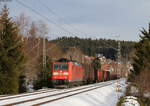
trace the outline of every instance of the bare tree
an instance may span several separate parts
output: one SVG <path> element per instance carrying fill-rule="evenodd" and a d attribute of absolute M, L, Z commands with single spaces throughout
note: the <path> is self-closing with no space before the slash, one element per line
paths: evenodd
<path fill-rule="evenodd" d="M 30 27 L 29 32 L 30 37 L 35 38 L 36 38 L 37 34 L 39 30 L 39 29 L 36 22 L 32 22 Z"/>
<path fill-rule="evenodd" d="M 43 40 L 42 37 L 46 36 L 47 32 L 48 34 L 48 29 L 46 24 L 42 21 L 34 21 L 32 20 L 27 16 L 23 13 L 22 13 L 17 17 L 16 18 L 16 23 L 20 30 L 20 34 L 23 36 L 24 40 L 24 48 L 26 49 L 24 49 L 27 59 L 27 63 L 26 61 L 25 68 L 26 66 L 25 72 L 27 76 L 30 79 L 36 76 L 36 74 L 39 70 L 39 66 L 41 63 L 41 61 L 39 61 L 40 55 L 42 55 Z"/>
<path fill-rule="evenodd" d="M 20 16 L 16 17 L 15 21 L 16 19 L 16 24 L 17 24 L 20 30 L 21 35 L 28 37 L 29 36 L 29 32 L 28 34 L 30 28 L 29 25 L 30 27 L 30 23 L 29 19 L 30 21 L 29 17 L 26 16 L 25 13 L 21 13 Z"/>

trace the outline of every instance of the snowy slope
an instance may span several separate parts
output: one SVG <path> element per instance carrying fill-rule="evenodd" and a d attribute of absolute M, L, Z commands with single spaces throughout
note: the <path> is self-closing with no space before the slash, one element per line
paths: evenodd
<path fill-rule="evenodd" d="M 43 105 L 46 106 L 116 106 L 119 97 L 124 94 L 125 89 L 126 85 L 125 84 L 125 80 L 124 80 L 119 83 L 121 83 L 122 91 L 123 92 L 116 92 L 116 83 L 115 83 L 111 85 L 107 86 L 91 91 L 84 93 L 74 96 L 70 97 L 57 101 L 46 104 Z"/>
<path fill-rule="evenodd" d="M 2 97 L 0 97 L 0 105 L 11 105 L 22 106 L 39 105 L 39 103 L 44 105 L 45 106 L 115 106 L 118 101 L 118 99 L 122 94 L 123 96 L 123 92 L 116 92 L 116 88 L 117 84 L 115 83 L 118 81 L 106 81 L 108 82 L 103 82 L 89 85 L 77 87 L 75 88 L 56 90 L 58 89 L 51 89 L 39 91 L 31 93 L 17 95 Z M 123 91 L 125 90 L 125 79 L 122 79 L 119 81 Z M 68 97 L 66 98 L 62 98 L 62 99 L 50 102 L 48 101 L 55 99 L 63 97 L 64 97 L 66 96 Z M 82 92 L 83 90 L 84 92 L 84 93 Z M 75 94 L 76 92 L 78 94 Z M 76 95 L 71 95 L 73 94 L 74 94 Z M 72 96 L 67 96 L 69 95 L 70 95 Z M 42 104 L 45 103 L 47 104 Z M 49 102 L 46 102 L 47 101 Z"/>

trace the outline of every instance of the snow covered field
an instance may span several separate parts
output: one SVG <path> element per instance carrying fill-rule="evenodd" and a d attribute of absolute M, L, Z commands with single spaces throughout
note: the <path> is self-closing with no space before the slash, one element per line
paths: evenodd
<path fill-rule="evenodd" d="M 118 102 L 118 98 L 124 94 L 125 89 L 126 85 L 125 84 L 125 80 L 121 80 L 119 83 L 121 84 L 121 88 L 122 92 L 116 92 L 116 86 L 117 84 L 115 83 L 111 85 L 107 86 L 91 91 L 84 93 L 74 96 L 70 97 L 60 100 L 53 102 L 43 105 L 41 106 L 116 106 L 117 102 Z"/>
<path fill-rule="evenodd" d="M 118 98 L 122 95 L 125 90 L 125 79 L 121 79 L 119 82 L 121 86 L 122 89 L 118 89 L 124 91 L 122 92 L 117 92 L 116 89 L 116 85 L 117 87 L 116 81 L 110 81 L 93 84 L 69 89 L 63 89 L 59 90 L 55 89 L 44 90 L 31 93 L 17 95 L 5 97 L 0 97 L 0 105 L 11 105 L 22 106 L 39 105 L 39 103 L 40 103 L 45 106 L 116 106 L 117 101 L 118 103 Z M 64 98 L 62 98 L 66 96 L 68 97 Z M 57 98 L 61 98 L 60 100 Z M 72 96 L 69 96 L 70 95 Z M 57 100 L 54 100 L 55 99 Z M 49 102 L 50 101 L 52 102 Z"/>

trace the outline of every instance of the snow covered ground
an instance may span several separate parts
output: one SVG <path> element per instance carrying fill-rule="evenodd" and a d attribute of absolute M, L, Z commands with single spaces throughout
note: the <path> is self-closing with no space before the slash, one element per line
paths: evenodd
<path fill-rule="evenodd" d="M 125 83 L 125 79 L 121 79 L 119 82 L 121 88 L 117 89 L 116 90 L 116 86 L 119 84 L 115 81 L 110 81 L 93 84 L 84 86 L 77 87 L 75 88 L 65 89 L 53 91 L 55 89 L 49 89 L 45 91 L 45 90 L 35 92 L 31 93 L 17 95 L 5 97 L 0 97 L 0 105 L 4 105 L 13 103 L 19 103 L 14 105 L 21 106 L 28 106 L 33 105 L 47 101 L 63 97 L 69 95 L 72 95 L 70 96 L 66 98 L 62 98 L 62 99 L 51 102 L 45 102 L 47 103 L 42 105 L 47 106 L 116 106 L 117 103 L 120 96 L 124 94 L 125 88 L 126 87 Z M 90 89 L 95 88 L 96 88 L 99 87 L 98 89 L 94 89 L 94 90 L 82 93 L 80 92 L 83 91 Z M 73 93 L 77 93 L 76 95 L 72 96 Z M 121 91 L 123 92 L 117 92 L 117 90 Z M 67 92 L 69 91 L 74 91 L 72 92 Z M 41 99 L 36 99 L 36 98 L 40 98 Z M 32 100 L 33 101 L 28 101 L 28 100 Z M 22 102 L 20 103 L 17 102 Z M 13 98 L 14 97 L 16 98 Z M 10 99 L 7 99 L 8 98 Z"/>
<path fill-rule="evenodd" d="M 119 97 L 123 95 L 126 87 L 125 82 L 125 80 L 123 80 L 119 81 L 119 82 L 121 86 L 121 91 L 123 92 L 117 92 L 116 89 L 117 84 L 115 83 L 111 85 L 107 86 L 91 91 L 84 93 L 82 93 L 78 95 L 70 97 L 60 100 L 46 104 L 42 105 L 45 106 L 116 106 L 116 105 L 118 101 Z"/>
<path fill-rule="evenodd" d="M 140 104 L 138 102 L 137 98 L 132 96 L 127 96 L 127 98 L 126 96 L 123 104 L 122 102 L 122 106 L 140 106 Z"/>

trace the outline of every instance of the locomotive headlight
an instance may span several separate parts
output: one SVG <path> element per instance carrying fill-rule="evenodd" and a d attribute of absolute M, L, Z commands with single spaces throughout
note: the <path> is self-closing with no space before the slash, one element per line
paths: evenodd
<path fill-rule="evenodd" d="M 53 75 L 58 75 L 60 73 L 57 72 L 53 72 Z"/>
<path fill-rule="evenodd" d="M 64 72 L 63 75 L 69 75 L 69 73 L 68 72 Z"/>

